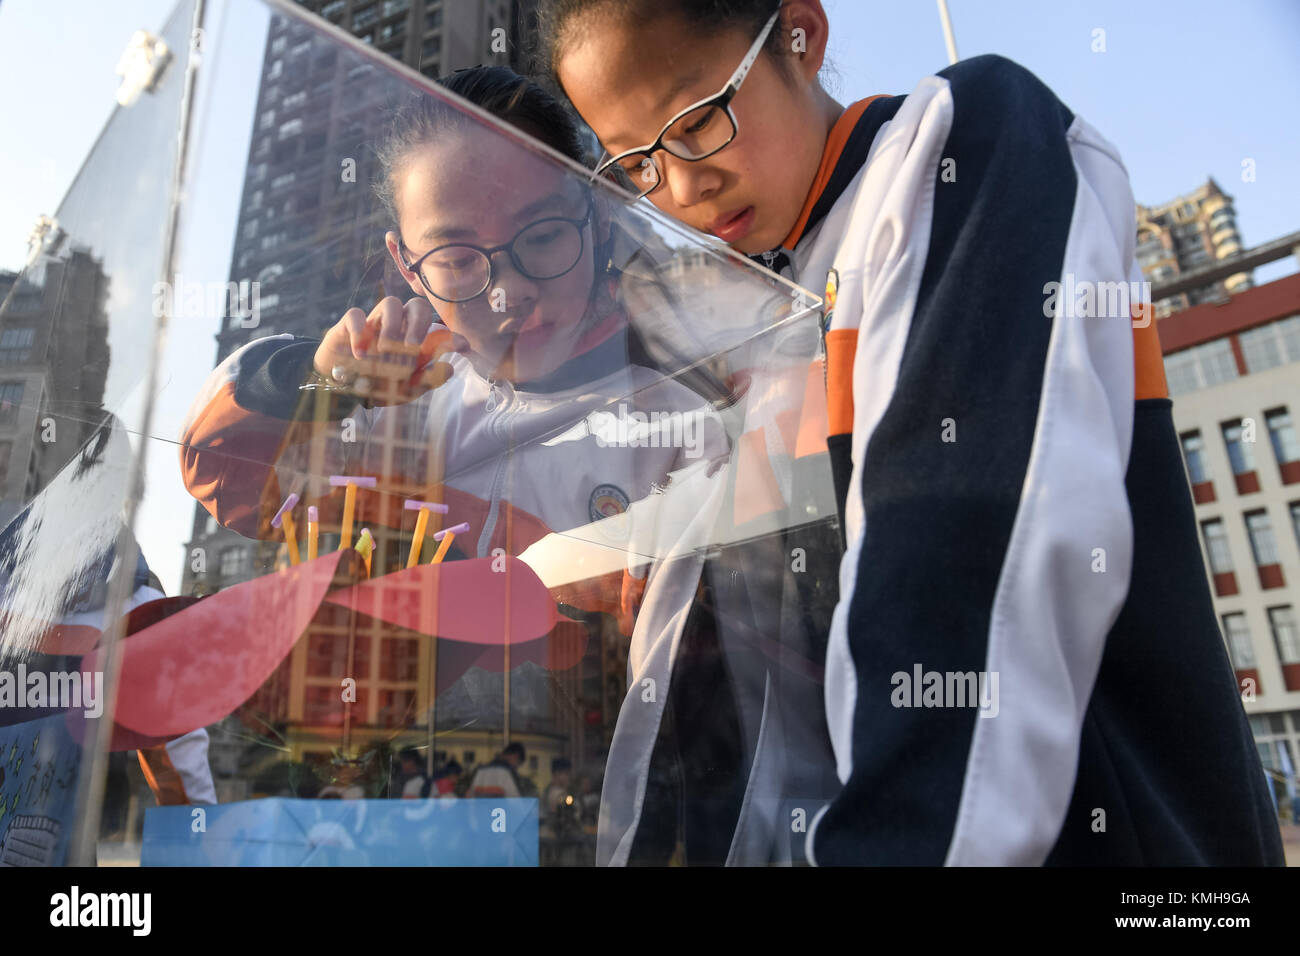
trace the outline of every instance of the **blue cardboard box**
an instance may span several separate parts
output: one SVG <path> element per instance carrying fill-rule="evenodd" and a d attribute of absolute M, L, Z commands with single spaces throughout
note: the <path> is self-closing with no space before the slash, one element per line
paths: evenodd
<path fill-rule="evenodd" d="M 534 798 L 335 800 L 269 798 L 221 805 L 153 807 L 145 812 L 141 866 L 536 866 L 538 861 L 538 801 Z"/>

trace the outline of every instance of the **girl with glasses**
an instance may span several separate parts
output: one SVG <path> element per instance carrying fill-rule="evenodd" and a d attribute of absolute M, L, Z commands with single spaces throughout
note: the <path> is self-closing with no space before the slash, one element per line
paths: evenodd
<path fill-rule="evenodd" d="M 817 81 L 831 31 L 821 0 L 542 0 L 542 41 L 550 73 L 603 145 L 602 175 L 692 227 L 712 234 L 825 297 L 826 435 L 845 537 L 838 601 L 824 651 L 824 714 L 840 788 L 811 818 L 807 854 L 818 864 L 1258 864 L 1282 861 L 1276 823 L 1209 600 L 1149 305 L 1123 300 L 1102 308 L 1099 294 L 1136 280 L 1133 197 L 1116 149 L 1024 68 L 997 56 L 977 57 L 923 78 L 909 96 L 875 96 L 842 107 Z M 955 677 L 1002 689 L 998 700 L 948 700 Z M 1092 294 L 1064 302 L 1062 287 Z"/>
<path fill-rule="evenodd" d="M 250 537 L 278 538 L 269 521 L 290 491 L 300 495 L 296 524 L 303 529 L 305 505 L 317 504 L 322 528 L 337 527 L 342 496 L 324 485 L 330 473 L 374 476 L 378 487 L 357 492 L 354 528 L 381 525 L 409 530 L 416 520 L 402 498 L 444 502 L 450 510 L 443 524 L 471 526 L 455 538 L 449 559 L 517 555 L 552 533 L 586 529 L 615 560 L 589 580 L 575 569 L 572 581 L 551 589 L 564 614 L 584 620 L 589 612 L 606 612 L 629 634 L 649 567 L 622 556 L 636 527 L 632 507 L 680 475 L 727 455 L 726 441 L 708 398 L 646 366 L 619 298 L 620 260 L 628 254 L 606 200 L 596 199 L 585 180 L 448 103 L 422 96 L 397 113 L 378 152 L 382 174 L 377 190 L 392 219 L 386 247 L 412 298 L 386 297 L 368 313 L 350 308 L 319 340 L 288 335 L 267 336 L 237 350 L 214 370 L 192 408 L 183 433 L 182 463 L 186 487 L 220 523 Z M 441 80 L 445 87 L 578 162 L 585 156 L 573 116 L 545 91 L 504 68 L 478 67 Z M 625 441 L 583 428 L 584 420 L 626 411 L 691 419 L 691 442 Z M 375 576 L 404 567 L 408 544 L 403 542 L 399 563 L 379 557 Z M 533 688 L 535 699 L 545 700 L 554 689 Z M 426 542 L 421 563 L 427 563 L 436 545 Z"/>

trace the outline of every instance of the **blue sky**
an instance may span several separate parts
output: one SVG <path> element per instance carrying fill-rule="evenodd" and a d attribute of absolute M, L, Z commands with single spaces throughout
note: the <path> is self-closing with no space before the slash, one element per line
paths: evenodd
<path fill-rule="evenodd" d="M 1236 199 L 1240 228 L 1248 246 L 1300 228 L 1300 3 L 1295 0 L 1082 0 L 949 0 L 960 55 L 997 52 L 1021 62 L 1042 77 L 1073 110 L 1085 116 L 1121 149 L 1139 202 L 1155 203 L 1192 189 L 1211 175 Z M 9 145 L 0 156 L 0 179 L 11 187 L 0 191 L 0 269 L 21 265 L 26 234 L 37 214 L 54 209 L 112 107 L 116 61 L 134 27 L 159 25 L 171 7 L 170 0 L 5 0 L 0 6 L 0 115 L 5 116 Z M 877 92 L 907 92 L 919 77 L 947 65 L 937 9 L 933 0 L 824 0 L 831 19 L 832 88 L 843 103 Z M 1242 159 L 1256 160 L 1256 182 L 1241 182 Z M 1105 29 L 1106 53 L 1091 52 L 1095 28 Z"/>
<path fill-rule="evenodd" d="M 997 52 L 1035 71 L 1073 111 L 1083 116 L 1117 147 L 1127 166 L 1136 200 L 1151 206 L 1191 190 L 1212 176 L 1236 202 L 1239 228 L 1248 247 L 1300 229 L 1300 1 L 1284 0 L 948 0 L 960 57 Z M 936 0 L 824 0 L 831 22 L 830 60 L 838 77 L 829 83 L 842 103 L 876 93 L 908 93 L 919 77 L 948 65 Z M 1294 258 L 1256 272 L 1259 281 L 1297 270 Z M 1255 159 L 1256 182 L 1242 182 L 1242 159 Z M 1093 53 L 1093 30 L 1105 30 L 1106 52 Z"/>

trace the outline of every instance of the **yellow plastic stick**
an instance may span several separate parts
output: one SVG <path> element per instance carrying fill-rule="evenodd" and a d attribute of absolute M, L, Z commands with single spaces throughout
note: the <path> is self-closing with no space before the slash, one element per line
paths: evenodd
<path fill-rule="evenodd" d="M 282 516 L 282 522 L 291 565 L 298 565 L 300 562 L 300 556 L 296 534 L 296 528 L 292 516 L 289 512 L 285 512 Z"/>
<path fill-rule="evenodd" d="M 449 549 L 452 541 L 457 534 L 469 532 L 470 528 L 469 523 L 461 523 L 438 532 L 433 537 L 441 543 L 430 564 L 437 564 L 441 563 Z"/>
<path fill-rule="evenodd" d="M 404 509 L 418 511 L 418 515 L 411 548 L 406 567 L 411 568 L 417 565 L 427 531 L 429 516 L 430 511 L 445 515 L 450 510 L 447 505 L 437 502 L 424 501 L 415 499 L 407 499 L 404 503 Z"/>
<path fill-rule="evenodd" d="M 454 533 L 447 533 L 441 540 L 438 548 L 431 562 L 433 564 L 437 564 L 441 563 L 449 549 L 452 542 L 455 537 Z"/>
<path fill-rule="evenodd" d="M 411 568 L 418 564 L 420 554 L 428 523 L 429 513 L 427 509 L 421 508 L 418 513 L 411 548 L 406 567 Z"/>
<path fill-rule="evenodd" d="M 300 563 L 296 537 L 296 531 L 292 517 L 292 510 L 300 501 L 298 493 L 291 493 L 282 504 L 270 522 L 273 527 L 283 527 L 291 565 L 296 565 Z"/>
<path fill-rule="evenodd" d="M 350 545 L 355 508 L 357 487 L 354 483 L 348 482 L 346 486 L 344 507 L 339 546 L 339 551 Z"/>
<path fill-rule="evenodd" d="M 317 506 L 310 506 L 308 509 L 308 560 L 313 560 L 317 558 L 318 554 L 319 526 L 318 511 Z"/>

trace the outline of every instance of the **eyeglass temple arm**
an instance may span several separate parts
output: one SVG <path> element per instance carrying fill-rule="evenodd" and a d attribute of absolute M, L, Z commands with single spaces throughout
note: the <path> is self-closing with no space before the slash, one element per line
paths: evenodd
<path fill-rule="evenodd" d="M 773 13 L 760 33 L 751 46 L 744 59 L 730 78 L 726 88 L 734 93 L 739 87 L 757 59 L 768 36 L 780 15 L 780 7 Z"/>

